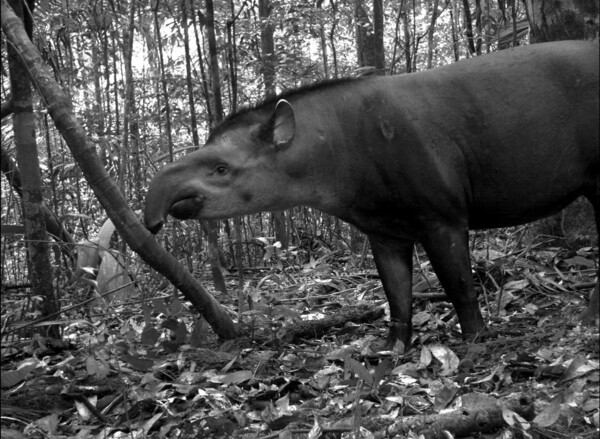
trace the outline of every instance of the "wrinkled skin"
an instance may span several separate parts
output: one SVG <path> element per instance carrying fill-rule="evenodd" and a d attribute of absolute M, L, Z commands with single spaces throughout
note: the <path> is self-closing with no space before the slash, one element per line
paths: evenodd
<path fill-rule="evenodd" d="M 353 224 L 368 235 L 375 260 L 390 305 L 391 325 L 387 346 L 391 348 L 398 339 L 408 347 L 411 336 L 412 249 L 415 242 L 422 243 L 441 282 L 457 312 L 464 338 L 473 339 L 487 332 L 475 296 L 468 245 L 468 229 L 501 227 L 526 223 L 555 213 L 580 196 L 585 196 L 594 206 L 597 225 L 600 217 L 600 173 L 598 117 L 598 44 L 583 42 L 559 42 L 517 48 L 425 72 L 391 77 L 381 77 L 331 84 L 289 94 L 277 102 L 268 103 L 228 119 L 213 131 L 206 146 L 163 168 L 153 179 L 146 199 L 145 222 L 150 231 L 158 232 L 168 213 L 180 219 L 216 219 L 268 210 L 278 210 L 300 205 L 315 207 Z"/>

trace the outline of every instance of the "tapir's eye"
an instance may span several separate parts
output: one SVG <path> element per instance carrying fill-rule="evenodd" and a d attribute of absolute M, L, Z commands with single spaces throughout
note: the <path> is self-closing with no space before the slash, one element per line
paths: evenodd
<path fill-rule="evenodd" d="M 219 165 L 215 167 L 214 173 L 217 175 L 222 175 L 220 176 L 227 174 L 228 170 L 227 166 L 223 165 Z"/>

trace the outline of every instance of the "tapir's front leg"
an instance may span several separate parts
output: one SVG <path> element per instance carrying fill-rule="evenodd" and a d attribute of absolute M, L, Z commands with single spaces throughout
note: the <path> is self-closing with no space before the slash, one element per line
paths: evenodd
<path fill-rule="evenodd" d="M 487 333 L 486 327 L 481 314 L 474 289 L 474 284 L 470 261 L 470 255 L 468 245 L 468 230 L 466 226 L 453 226 L 436 224 L 426 230 L 423 236 L 422 243 L 431 261 L 433 268 L 455 309 L 461 326 L 462 333 L 464 340 L 472 340 Z"/>
<path fill-rule="evenodd" d="M 389 350 L 393 349 L 398 340 L 404 343 L 405 350 L 409 347 L 412 331 L 412 255 L 414 243 L 408 242 L 402 242 L 382 240 L 369 236 L 375 263 L 377 267 L 390 308 L 390 331 L 384 349 Z"/>

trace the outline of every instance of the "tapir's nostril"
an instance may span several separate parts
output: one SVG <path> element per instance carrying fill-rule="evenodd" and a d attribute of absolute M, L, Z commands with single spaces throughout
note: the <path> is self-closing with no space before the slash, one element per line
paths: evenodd
<path fill-rule="evenodd" d="M 180 200 L 173 204 L 169 210 L 169 214 L 176 218 L 181 220 L 190 219 L 196 217 L 202 206 L 203 202 L 203 198 L 199 196 L 192 196 L 194 197 L 185 198 Z"/>
<path fill-rule="evenodd" d="M 157 234 L 159 232 L 163 225 L 163 223 L 162 221 L 155 224 L 151 225 L 146 224 L 146 228 L 153 234 Z"/>

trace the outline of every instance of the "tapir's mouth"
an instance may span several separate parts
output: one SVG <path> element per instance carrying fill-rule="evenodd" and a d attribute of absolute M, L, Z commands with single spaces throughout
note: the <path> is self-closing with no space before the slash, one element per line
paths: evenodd
<path fill-rule="evenodd" d="M 169 214 L 176 218 L 180 220 L 185 220 L 195 218 L 199 212 L 202 206 L 203 202 L 203 197 L 199 196 L 191 196 L 179 200 L 172 204 L 169 210 Z"/>
<path fill-rule="evenodd" d="M 165 216 L 169 214 L 178 219 L 185 220 L 198 217 L 202 207 L 204 198 L 202 195 L 192 195 L 194 196 L 176 197 L 176 201 L 169 205 L 169 201 L 165 199 L 162 209 L 158 203 L 153 204 L 147 202 L 144 221 L 147 229 L 153 234 L 158 233 L 164 224 Z M 155 208 L 156 204 L 160 208 Z"/>

